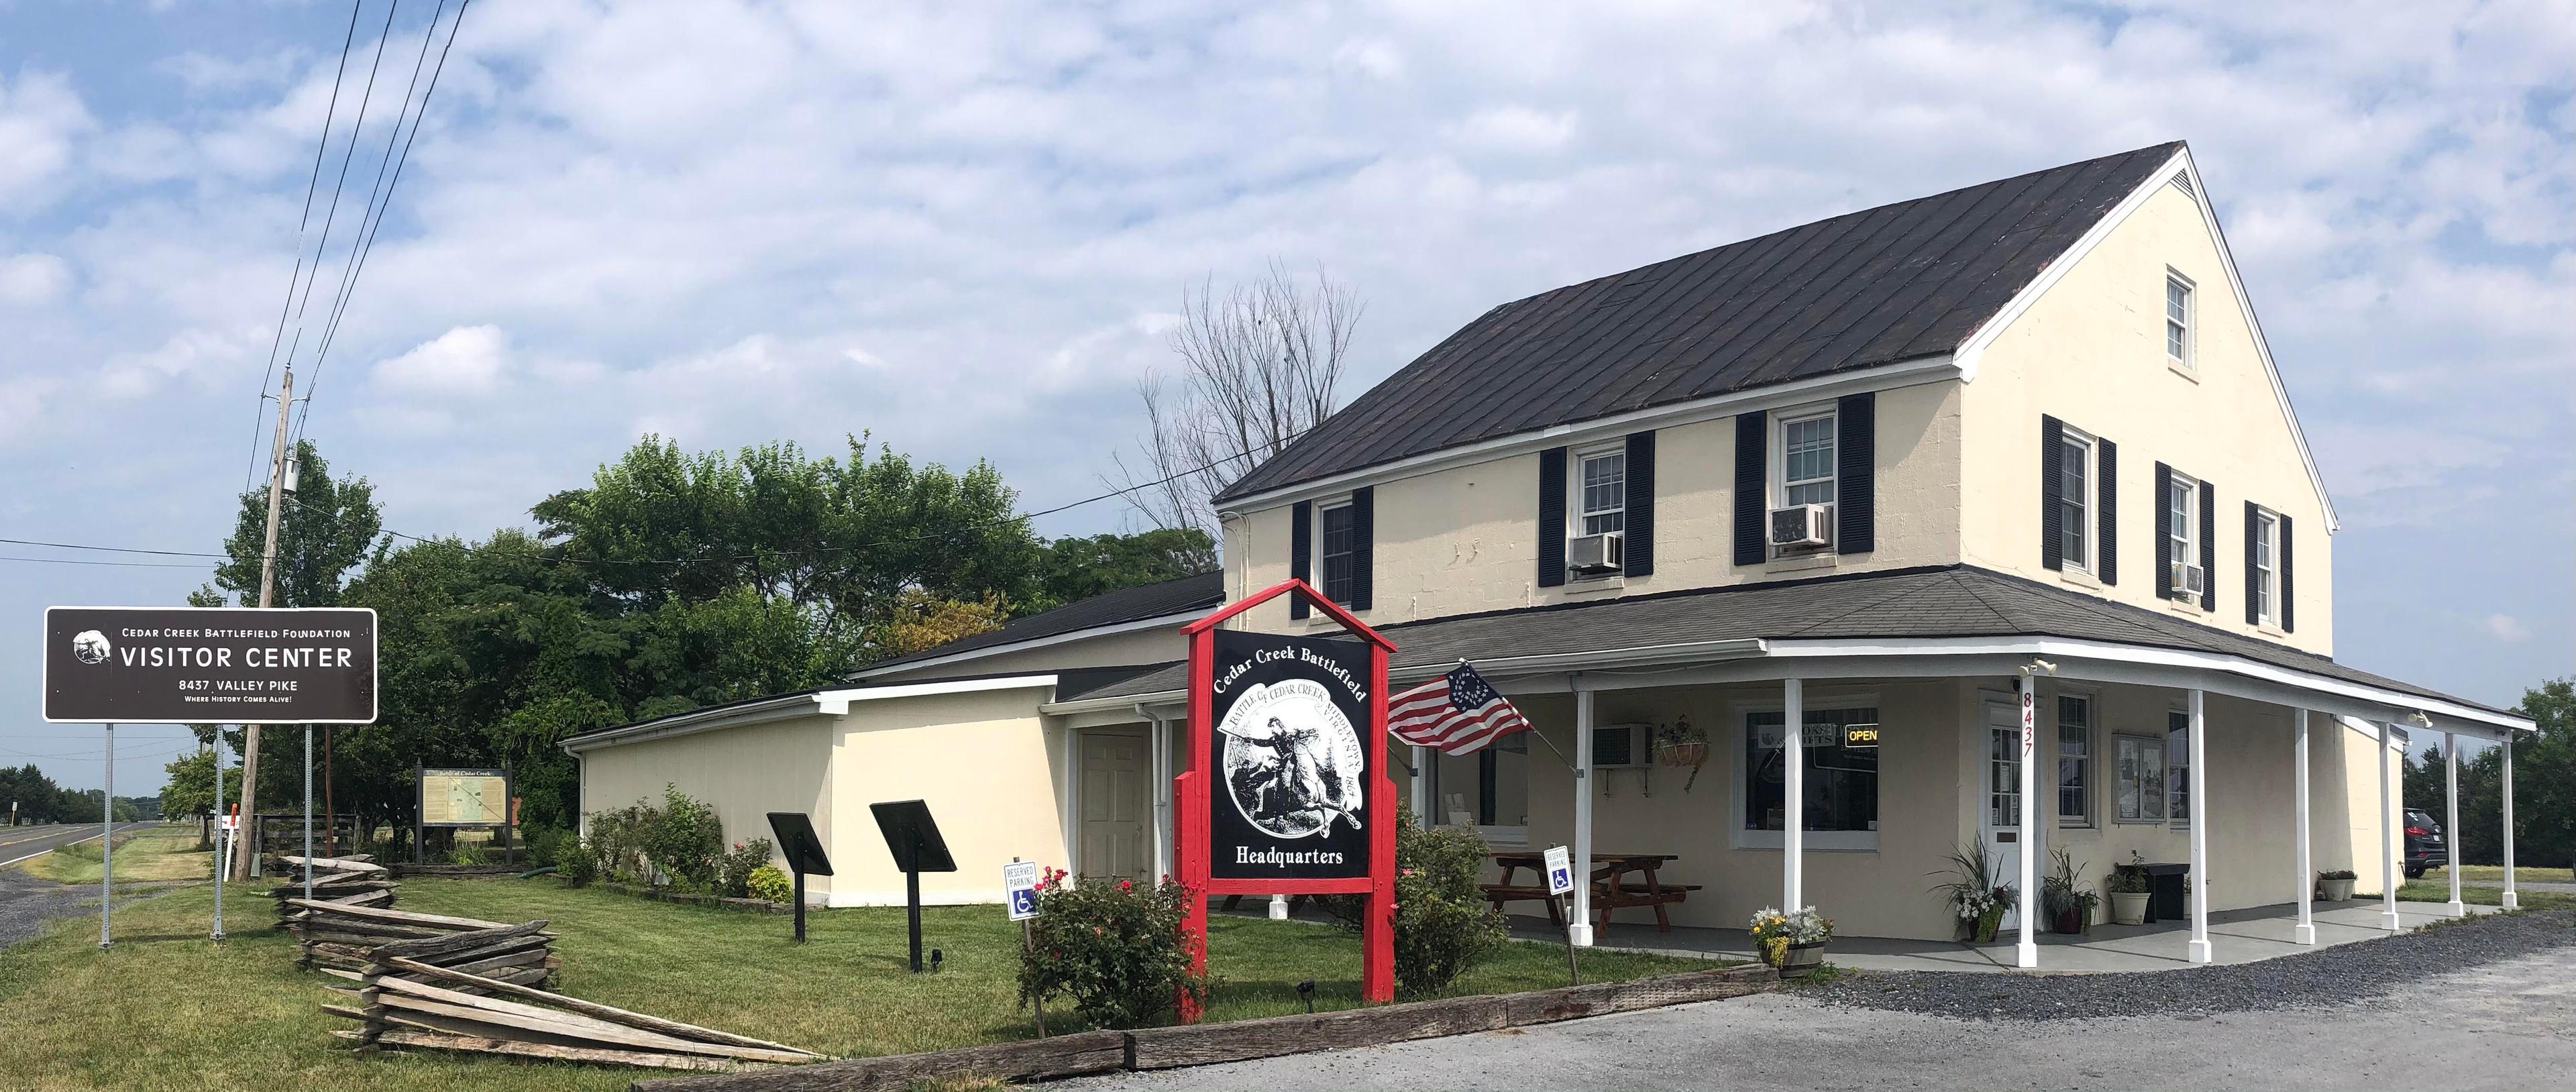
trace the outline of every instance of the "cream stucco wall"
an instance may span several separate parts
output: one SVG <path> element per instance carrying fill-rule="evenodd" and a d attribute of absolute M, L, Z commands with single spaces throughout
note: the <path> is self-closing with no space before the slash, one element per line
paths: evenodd
<path fill-rule="evenodd" d="M 1030 648 L 998 652 L 954 661 L 911 665 L 867 677 L 872 682 L 1051 672 L 1063 669 L 1156 664 L 1186 659 L 1187 650 L 1176 623 L 1171 626 L 1088 637 Z"/>
<path fill-rule="evenodd" d="M 622 808 L 640 800 L 659 806 L 667 784 L 715 808 L 728 843 L 772 836 L 766 816 L 772 811 L 805 812 L 823 830 L 835 815 L 836 801 L 829 789 L 835 718 L 814 714 L 773 722 L 586 749 L 579 754 L 583 814 Z M 832 878 L 809 879 L 809 898 L 828 890 Z"/>
<path fill-rule="evenodd" d="M 1046 688 L 1019 688 L 855 702 L 837 727 L 832 744 L 834 818 L 827 834 L 837 873 L 830 891 L 830 905 L 901 905 L 905 886 L 867 805 L 878 801 L 925 800 L 960 870 L 922 876 L 923 901 L 934 904 L 1002 902 L 1001 869 L 1013 856 L 1059 868 L 1067 866 L 1063 819 L 1064 729 L 1036 711 L 1049 694 Z"/>
<path fill-rule="evenodd" d="M 2160 610 L 2176 609 L 2156 597 L 2154 463 L 2161 461 L 2215 488 L 2215 611 L 2177 610 L 2182 617 L 2328 654 L 2332 648 L 2332 560 L 2324 509 L 2258 351 L 2254 329 L 2227 284 L 2223 257 L 2194 198 L 2166 184 L 2079 260 L 1986 348 L 1962 399 L 1964 502 L 1962 553 L 1970 563 L 2051 582 L 2066 579 L 2123 602 Z M 2040 418 L 2044 413 L 2118 445 L 2119 584 L 2103 588 L 2041 567 Z M 2284 636 L 2245 624 L 2244 504 L 2248 500 L 2293 517 L 2295 631 Z M 2165 344 L 2165 286 L 2169 267 L 2195 284 L 2196 366 L 2187 373 L 2168 367 Z"/>
<path fill-rule="evenodd" d="M 1374 603 L 1362 617 L 1377 625 L 1486 611 L 1804 576 L 1950 563 L 1959 560 L 1960 383 L 1942 380 L 1881 390 L 1876 397 L 1876 549 L 1870 553 L 1822 556 L 1800 564 L 1738 567 L 1732 562 L 1735 422 L 1729 417 L 1657 429 L 1654 575 L 1541 588 L 1536 583 L 1538 454 L 1531 452 L 1379 482 L 1375 486 Z M 1280 503 L 1244 512 L 1225 526 L 1230 593 L 1257 590 L 1290 576 L 1291 504 Z M 1253 627 L 1294 633 L 1307 626 L 1288 621 L 1284 600 L 1252 612 Z"/>

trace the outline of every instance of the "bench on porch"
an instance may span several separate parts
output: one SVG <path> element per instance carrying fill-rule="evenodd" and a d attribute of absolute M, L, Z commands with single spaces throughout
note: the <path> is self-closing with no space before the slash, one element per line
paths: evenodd
<path fill-rule="evenodd" d="M 1656 874 L 1662 863 L 1678 859 L 1671 855 L 1595 854 L 1591 882 L 1591 904 L 1598 927 L 1606 928 L 1612 910 L 1623 907 L 1653 907 L 1660 933 L 1671 931 L 1667 906 L 1686 901 L 1688 894 L 1702 886 L 1661 883 Z M 1544 869 L 1542 854 L 1526 852 L 1500 852 L 1489 855 L 1503 871 L 1499 882 L 1480 885 L 1491 907 L 1499 912 L 1510 902 L 1539 901 L 1545 904 L 1552 924 L 1564 925 L 1562 910 L 1543 884 L 1535 885 L 1512 883 L 1518 869 L 1526 867 L 1537 873 Z M 1639 877 L 1633 881 L 1625 878 L 1631 874 Z"/>

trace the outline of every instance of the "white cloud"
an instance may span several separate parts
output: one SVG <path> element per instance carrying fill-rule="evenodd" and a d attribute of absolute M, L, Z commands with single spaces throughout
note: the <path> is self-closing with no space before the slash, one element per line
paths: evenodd
<path fill-rule="evenodd" d="M 2487 616 L 2480 624 L 2491 635 L 2502 642 L 2513 643 L 2525 641 L 2532 636 L 2531 630 L 2522 622 L 2509 614 L 2498 613 Z"/>
<path fill-rule="evenodd" d="M 42 253 L 24 253 L 0 256 L 0 305 L 31 307 L 52 303 L 64 294 L 71 282 L 70 267 L 58 256 Z"/>
<path fill-rule="evenodd" d="M 0 209 L 29 200 L 72 166 L 75 139 L 93 126 L 92 118 L 65 76 L 59 73 L 21 72 L 14 82 L 0 73 Z"/>
<path fill-rule="evenodd" d="M 375 384 L 395 393 L 479 397 L 493 393 L 501 383 L 510 358 L 509 339 L 499 327 L 487 324 L 453 329 L 400 355 L 380 362 L 371 370 Z"/>

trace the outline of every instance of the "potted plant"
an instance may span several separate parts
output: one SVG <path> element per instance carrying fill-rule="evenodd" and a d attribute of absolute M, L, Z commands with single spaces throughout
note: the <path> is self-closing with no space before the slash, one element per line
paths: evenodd
<path fill-rule="evenodd" d="M 1785 913 L 1776 908 L 1767 907 L 1757 912 L 1748 923 L 1748 930 L 1765 962 L 1777 967 L 1781 976 L 1787 978 L 1814 968 L 1822 962 L 1822 951 L 1831 937 L 1834 923 L 1809 906 Z"/>
<path fill-rule="evenodd" d="M 1934 888 L 1932 892 L 1944 896 L 1958 918 L 1961 938 L 1979 944 L 1993 941 L 2006 907 L 2014 898 L 2014 889 L 1996 883 L 1997 865 L 1979 846 L 1968 845 L 1949 855 L 1950 868 L 1933 874 L 1953 877 Z"/>
<path fill-rule="evenodd" d="M 2144 923 L 2150 897 L 2150 881 L 2142 855 L 2133 850 L 2132 861 L 2115 865 L 2103 884 L 2111 905 L 2111 919 L 2115 924 L 2135 925 Z"/>
<path fill-rule="evenodd" d="M 1709 746 L 1705 732 L 1691 725 L 1686 714 L 1669 724 L 1659 724 L 1653 729 L 1656 762 L 1665 767 L 1690 768 L 1691 772 L 1683 790 L 1688 793 L 1707 757 Z"/>
<path fill-rule="evenodd" d="M 2324 901 L 2348 901 L 2352 896 L 2356 875 L 2352 870 L 2332 870 L 2318 873 L 2317 880 L 2320 898 Z"/>
<path fill-rule="evenodd" d="M 2054 865 L 2051 873 L 2043 882 L 2042 902 L 2054 932 L 2069 935 L 2088 932 L 2093 913 L 2100 901 L 2099 894 L 2078 887 L 2079 868 L 2073 864 L 2067 851 L 2060 849 L 2054 852 Z"/>

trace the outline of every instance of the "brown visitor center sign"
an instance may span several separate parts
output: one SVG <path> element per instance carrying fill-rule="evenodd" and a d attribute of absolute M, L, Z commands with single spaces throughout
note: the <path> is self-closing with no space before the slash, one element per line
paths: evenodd
<path fill-rule="evenodd" d="M 41 651 L 43 716 L 49 722 L 132 723 L 245 723 L 370 724 L 377 716 L 377 618 L 368 608 L 56 607 L 46 609 Z"/>

